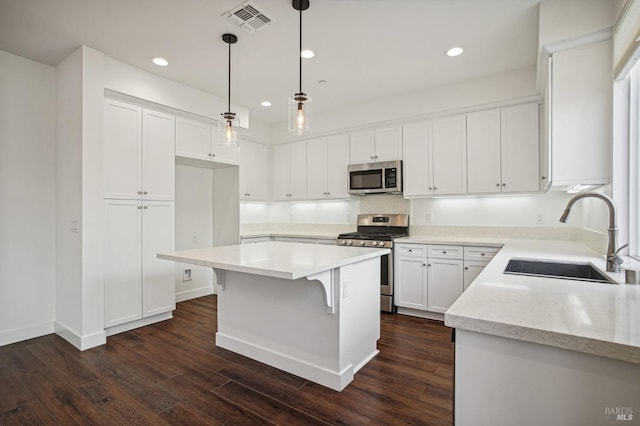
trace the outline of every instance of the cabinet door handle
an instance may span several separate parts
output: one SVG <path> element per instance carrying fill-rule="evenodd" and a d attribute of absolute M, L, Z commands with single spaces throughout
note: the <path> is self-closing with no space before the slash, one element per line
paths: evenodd
<path fill-rule="evenodd" d="M 149 207 L 145 205 L 143 208 L 146 209 Z"/>
<path fill-rule="evenodd" d="M 137 206 L 138 209 L 142 209 L 142 206 Z"/>
<path fill-rule="evenodd" d="M 482 253 L 479 255 L 484 256 L 485 256 L 485 253 Z"/>
<path fill-rule="evenodd" d="M 446 251 L 442 251 L 442 254 L 446 254 L 447 252 Z"/>
<path fill-rule="evenodd" d="M 547 179 L 546 176 L 541 176 L 541 180 L 546 180 Z"/>
<path fill-rule="evenodd" d="M 434 189 L 432 187 L 428 187 L 428 190 L 431 191 Z"/>
<path fill-rule="evenodd" d="M 427 265 L 425 264 L 424 262 L 422 265 L 423 267 Z"/>
<path fill-rule="evenodd" d="M 437 187 L 434 186 L 433 189 L 435 192 L 437 189 Z"/>
<path fill-rule="evenodd" d="M 465 270 L 468 270 L 470 268 L 468 267 L 464 267 Z"/>
<path fill-rule="evenodd" d="M 143 194 L 146 195 L 147 195 L 147 191 L 144 191 Z"/>
<path fill-rule="evenodd" d="M 408 249 L 409 252 L 412 252 L 412 249 Z"/>
<path fill-rule="evenodd" d="M 136 192 L 140 195 L 142 194 L 142 191 L 140 191 Z"/>
<path fill-rule="evenodd" d="M 427 264 L 427 267 L 431 267 L 432 265 L 431 264 Z"/>
<path fill-rule="evenodd" d="M 217 155 L 214 153 L 212 153 L 211 156 L 214 157 Z"/>
<path fill-rule="evenodd" d="M 506 185 L 506 183 L 502 183 L 502 186 L 505 187 Z"/>
<path fill-rule="evenodd" d="M 496 187 L 500 187 L 500 183 L 496 183 Z"/>

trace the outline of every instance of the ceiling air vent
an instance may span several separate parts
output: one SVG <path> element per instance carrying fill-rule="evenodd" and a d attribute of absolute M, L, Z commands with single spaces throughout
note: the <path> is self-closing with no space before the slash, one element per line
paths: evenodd
<path fill-rule="evenodd" d="M 222 15 L 224 19 L 242 28 L 249 33 L 253 33 L 266 27 L 275 21 L 267 15 L 264 10 L 258 7 L 255 3 L 248 1 L 237 6 Z"/>

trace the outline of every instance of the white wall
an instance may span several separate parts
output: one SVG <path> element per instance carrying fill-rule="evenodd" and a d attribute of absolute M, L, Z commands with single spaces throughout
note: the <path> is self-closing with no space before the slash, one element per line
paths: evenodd
<path fill-rule="evenodd" d="M 213 169 L 176 164 L 175 175 L 175 250 L 185 250 L 212 246 L 213 240 L 212 218 L 213 214 Z M 176 263 L 176 300 L 181 301 L 213 293 L 213 274 L 211 268 Z M 183 275 L 184 269 L 192 269 L 192 281 L 183 281 Z"/>
<path fill-rule="evenodd" d="M 493 226 L 516 226 L 520 227 L 535 226 L 541 226 L 550 227 L 563 226 L 558 220 L 571 196 L 563 192 L 551 192 L 547 194 L 514 196 L 470 197 L 421 199 L 411 201 L 411 225 L 424 225 Z M 576 222 L 580 223 L 579 214 L 576 214 L 572 226 L 578 226 Z M 426 221 L 428 212 L 433 222 Z M 541 217 L 540 223 L 537 221 Z"/>
<path fill-rule="evenodd" d="M 326 112 L 314 114 L 314 134 L 362 126 L 393 120 L 403 119 L 410 120 L 451 111 L 529 97 L 537 95 L 535 66 L 452 84 L 434 87 L 424 91 L 393 97 L 373 99 L 365 103 L 354 105 L 347 105 L 343 108 Z M 288 133 L 286 121 L 272 125 L 271 140 L 275 143 L 292 139 Z"/>
<path fill-rule="evenodd" d="M 53 332 L 55 310 L 55 85 L 55 68 L 0 51 L 0 346 L 33 337 Z"/>

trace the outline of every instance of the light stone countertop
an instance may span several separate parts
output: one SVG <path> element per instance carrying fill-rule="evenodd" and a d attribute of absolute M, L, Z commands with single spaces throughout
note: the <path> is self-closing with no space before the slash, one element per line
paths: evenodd
<path fill-rule="evenodd" d="M 502 247 L 506 241 L 505 239 L 484 237 L 460 237 L 434 236 L 421 235 L 417 236 L 411 236 L 394 239 L 394 243 L 434 244 L 459 245 L 472 246 L 481 246 Z"/>
<path fill-rule="evenodd" d="M 317 239 L 330 240 L 337 240 L 338 233 L 309 232 L 300 232 L 296 231 L 286 232 L 271 232 L 267 231 L 265 232 L 252 232 L 242 233 L 240 237 L 242 239 L 247 239 L 264 237 L 285 238 Z"/>
<path fill-rule="evenodd" d="M 180 251 L 172 253 L 158 253 L 157 258 L 232 271 L 293 280 L 390 253 L 390 249 L 378 248 L 346 247 L 330 245 L 269 241 Z"/>
<path fill-rule="evenodd" d="M 640 285 L 610 284 L 505 274 L 503 272 L 510 258 L 579 262 L 590 262 L 601 271 L 605 271 L 605 257 L 578 242 L 547 240 L 508 240 L 470 287 L 461 295 L 445 314 L 445 324 L 451 327 L 551 346 L 640 364 Z M 624 273 L 606 273 L 620 283 L 624 283 Z M 440 243 L 427 237 L 428 242 Z M 623 267 L 628 265 L 628 258 Z"/>

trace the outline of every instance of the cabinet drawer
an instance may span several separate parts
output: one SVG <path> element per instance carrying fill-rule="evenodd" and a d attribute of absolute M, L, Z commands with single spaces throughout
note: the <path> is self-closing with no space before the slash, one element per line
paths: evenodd
<path fill-rule="evenodd" d="M 431 258 L 456 259 L 463 259 L 463 246 L 439 245 L 428 245 L 428 257 Z"/>
<path fill-rule="evenodd" d="M 470 246 L 464 246 L 464 260 L 474 260 L 478 261 L 489 262 L 495 255 L 500 249 L 499 247 L 492 247 Z"/>
<path fill-rule="evenodd" d="M 395 253 L 397 256 L 412 257 L 427 257 L 427 246 L 418 244 L 395 244 L 394 247 Z"/>

